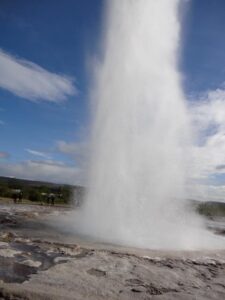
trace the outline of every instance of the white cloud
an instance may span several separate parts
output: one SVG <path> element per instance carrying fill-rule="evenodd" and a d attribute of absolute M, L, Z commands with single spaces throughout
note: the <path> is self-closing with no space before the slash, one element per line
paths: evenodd
<path fill-rule="evenodd" d="M 57 144 L 57 150 L 62 153 L 70 156 L 77 159 L 85 159 L 87 155 L 87 143 L 82 142 L 68 143 L 64 141 L 58 141 Z"/>
<path fill-rule="evenodd" d="M 214 184 L 210 181 L 214 176 L 220 174 L 225 174 L 225 89 L 216 89 L 216 90 L 208 92 L 200 97 L 200 99 L 192 104 L 190 108 L 196 143 L 191 147 L 192 159 L 192 163 L 190 167 L 191 178 L 196 181 L 191 186 L 192 194 L 199 198 L 211 200 L 221 200 L 225 201 L 225 187 L 215 182 Z"/>
<path fill-rule="evenodd" d="M 194 199 L 205 201 L 216 201 L 225 202 L 225 185 L 214 185 L 206 184 L 208 185 L 197 183 L 196 184 L 192 184 L 189 188 L 189 198 Z"/>
<path fill-rule="evenodd" d="M 25 98 L 29 100 L 42 100 L 54 102 L 59 102 L 66 99 L 68 96 L 76 94 L 77 90 L 73 83 L 71 79 L 63 75 L 59 75 L 48 71 L 38 65 L 26 60 L 15 57 L 7 53 L 0 49 L 0 87 L 18 96 Z"/>
<path fill-rule="evenodd" d="M 12 164 L 6 163 L 0 164 L 0 174 L 3 176 L 15 177 L 20 178 L 34 180 L 39 180 L 43 181 L 59 183 L 76 184 L 83 184 L 83 175 L 82 171 L 78 168 L 71 166 L 66 165 L 62 162 L 48 161 L 34 161 L 28 160 L 30 161 L 26 161 Z"/>
<path fill-rule="evenodd" d="M 191 114 L 197 142 L 193 148 L 193 152 L 195 160 L 194 161 L 199 170 L 199 177 L 206 177 L 209 175 L 216 173 L 221 173 L 220 165 L 225 165 L 225 90 L 216 89 L 218 90 L 208 92 L 205 97 L 191 106 Z"/>
<path fill-rule="evenodd" d="M 191 107 L 193 120 L 198 127 L 198 129 L 203 130 L 210 129 L 210 127 L 218 127 L 221 129 L 225 129 L 225 90 L 218 89 L 214 91 L 209 91 L 208 93 L 204 95 L 197 101 Z"/>
<path fill-rule="evenodd" d="M 26 151 L 30 154 L 40 158 L 40 160 L 28 160 L 20 162 L 14 163 L 9 162 L 5 161 L 0 163 L 0 175 L 5 176 L 36 180 L 59 183 L 63 183 L 75 185 L 77 184 L 81 185 L 85 185 L 86 179 L 86 174 L 84 170 L 84 166 L 85 160 L 82 156 L 85 151 L 85 144 L 80 143 L 67 143 L 63 141 L 59 141 L 57 144 L 57 151 L 64 154 L 69 156 L 74 159 L 77 163 L 66 164 L 62 161 L 52 160 L 48 154 L 48 153 L 27 148 Z M 0 158 L 7 158 L 7 153 L 3 152 L 0 152 Z M 77 156 L 81 160 L 78 162 Z"/>
<path fill-rule="evenodd" d="M 38 151 L 30 149 L 25 149 L 28 153 L 32 155 L 41 157 L 47 159 L 51 159 L 51 157 L 47 154 L 43 152 Z"/>
<path fill-rule="evenodd" d="M 67 156 L 68 156 L 74 160 L 77 166 L 83 170 L 83 174 L 87 174 L 87 172 L 89 161 L 89 150 L 88 143 L 86 142 L 78 142 L 70 143 L 63 141 L 58 141 L 57 144 L 56 149 L 61 153 Z"/>

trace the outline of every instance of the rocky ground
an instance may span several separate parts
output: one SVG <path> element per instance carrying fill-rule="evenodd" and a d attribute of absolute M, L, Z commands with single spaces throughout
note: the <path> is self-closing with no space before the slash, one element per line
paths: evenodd
<path fill-rule="evenodd" d="M 26 299 L 94 299 L 98 300 L 105 299 L 194 299 L 225 299 L 225 251 L 189 252 L 177 252 L 143 251 L 121 248 L 98 246 L 91 243 L 80 243 L 78 239 L 71 237 L 66 239 L 45 223 L 49 214 L 66 213 L 65 209 L 36 206 L 10 205 L 1 205 L 0 211 L 0 299 L 9 299 L 13 300 Z"/>

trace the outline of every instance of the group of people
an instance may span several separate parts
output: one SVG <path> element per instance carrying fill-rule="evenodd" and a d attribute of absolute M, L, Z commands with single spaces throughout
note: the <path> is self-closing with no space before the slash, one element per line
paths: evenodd
<path fill-rule="evenodd" d="M 54 206 L 55 204 L 56 195 L 53 193 L 42 193 L 41 196 L 41 205 L 43 205 L 45 204 Z M 12 189 L 12 197 L 14 204 L 21 203 L 22 203 L 23 195 L 23 194 L 22 190 L 18 189 L 14 189 L 13 191 Z"/>
<path fill-rule="evenodd" d="M 42 202 L 46 202 L 48 204 L 46 205 L 50 205 L 54 206 L 55 202 L 55 198 L 56 198 L 55 194 L 52 193 L 48 194 L 42 193 L 42 200 L 41 204 L 43 205 L 44 203 Z"/>
<path fill-rule="evenodd" d="M 23 194 L 22 190 L 18 189 L 14 189 L 13 191 L 12 189 L 12 198 L 14 203 L 17 204 L 15 203 L 20 203 L 22 202 Z"/>

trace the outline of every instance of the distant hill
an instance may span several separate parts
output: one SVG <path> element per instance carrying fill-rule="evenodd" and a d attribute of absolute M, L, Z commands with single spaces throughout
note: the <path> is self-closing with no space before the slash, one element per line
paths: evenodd
<path fill-rule="evenodd" d="M 56 187 L 56 188 L 62 186 L 68 186 L 76 188 L 77 187 L 82 187 L 78 185 L 74 185 L 64 184 L 56 183 L 40 181 L 24 179 L 21 179 L 13 177 L 8 177 L 0 176 L 0 185 L 1 183 L 6 184 L 10 184 L 10 183 L 29 186 L 35 187 L 40 186 Z"/>

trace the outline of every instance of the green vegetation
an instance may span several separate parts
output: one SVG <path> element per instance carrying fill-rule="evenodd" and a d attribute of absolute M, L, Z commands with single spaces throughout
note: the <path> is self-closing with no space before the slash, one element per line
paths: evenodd
<path fill-rule="evenodd" d="M 21 191 L 22 193 L 23 200 L 29 200 L 36 203 L 43 203 L 41 204 L 47 203 L 48 199 L 48 195 L 54 195 L 55 199 L 55 204 L 70 204 L 75 203 L 75 205 L 79 205 L 82 199 L 84 192 L 84 188 L 80 186 L 62 185 L 58 184 L 27 180 L 12 178 L 4 177 L 0 177 L 0 197 L 5 198 L 13 198 L 13 194 L 16 191 Z"/>

